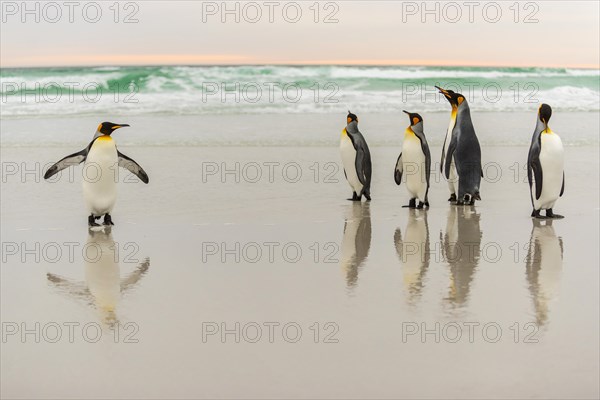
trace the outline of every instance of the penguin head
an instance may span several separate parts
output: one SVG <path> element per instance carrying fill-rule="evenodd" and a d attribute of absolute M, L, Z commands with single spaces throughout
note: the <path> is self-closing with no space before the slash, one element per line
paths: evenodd
<path fill-rule="evenodd" d="M 129 125 L 127 124 L 117 124 L 109 122 L 103 122 L 97 127 L 97 132 L 104 135 L 111 135 L 115 130 L 120 128 L 123 127 L 129 127 Z"/>
<path fill-rule="evenodd" d="M 552 114 L 552 110 L 550 106 L 549 105 L 544 103 L 539 108 L 538 113 L 538 117 L 541 122 L 545 124 L 547 130 L 549 120 L 550 120 Z"/>
<path fill-rule="evenodd" d="M 409 116 L 410 123 L 413 130 L 418 129 L 416 130 L 422 131 L 423 120 L 421 116 L 419 114 L 415 113 L 411 113 L 405 110 L 402 111 L 405 113 Z"/>
<path fill-rule="evenodd" d="M 347 120 L 347 124 L 349 124 L 354 121 L 358 122 L 358 118 L 357 115 L 354 114 L 349 111 L 348 110 Z"/>
<path fill-rule="evenodd" d="M 466 100 L 464 96 L 451 90 L 447 90 L 437 86 L 435 86 L 439 91 L 439 92 L 445 96 L 445 97 L 449 102 L 453 108 L 455 107 L 457 108 L 461 106 L 464 102 L 466 105 Z"/>

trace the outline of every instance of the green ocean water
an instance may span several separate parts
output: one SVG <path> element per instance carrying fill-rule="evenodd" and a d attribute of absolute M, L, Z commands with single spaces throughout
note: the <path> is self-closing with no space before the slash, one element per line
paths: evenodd
<path fill-rule="evenodd" d="M 474 108 L 484 111 L 523 110 L 534 109 L 542 102 L 547 102 L 557 110 L 600 111 L 600 74 L 599 70 L 534 68 L 420 67 L 295 66 L 145 66 L 141 67 L 97 67 L 2 69 L 0 75 L 2 106 L 2 118 L 28 118 L 105 113 L 186 115 L 329 112 L 346 107 L 357 107 L 366 112 L 393 112 L 409 104 L 423 111 L 445 111 L 448 105 L 437 95 L 434 85 L 450 88 L 464 94 Z"/>

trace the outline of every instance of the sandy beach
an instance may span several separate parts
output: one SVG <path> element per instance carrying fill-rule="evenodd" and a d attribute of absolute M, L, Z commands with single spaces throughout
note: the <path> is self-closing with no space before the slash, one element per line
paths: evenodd
<path fill-rule="evenodd" d="M 87 138 L 71 140 L 67 135 L 94 127 L 93 118 L 2 121 L 3 142 L 1 311 L 3 327 L 2 398 L 134 398 L 318 398 L 493 398 L 598 398 L 599 208 L 598 113 L 562 113 L 551 126 L 565 141 L 566 192 L 554 208 L 565 220 L 533 222 L 524 165 L 534 122 L 529 114 L 478 114 L 486 176 L 481 189 L 482 200 L 474 207 L 449 206 L 446 184 L 438 172 L 433 174 L 429 210 L 413 211 L 400 207 L 408 202 L 405 186 L 395 186 L 391 172 L 401 146 L 401 135 L 389 126 L 405 127 L 406 120 L 395 115 L 365 116 L 360 125 L 371 146 L 373 165 L 372 203 L 355 204 L 345 200 L 351 193 L 342 171 L 337 145 L 343 121 L 329 115 L 293 115 L 288 123 L 281 114 L 266 120 L 255 115 L 224 119 L 231 136 L 205 143 L 201 133 L 219 129 L 218 118 L 136 117 L 126 120 L 133 127 L 116 138 L 120 150 L 141 163 L 151 178 L 147 186 L 128 174 L 119 175 L 119 198 L 113 214 L 113 230 L 89 232 L 81 191 L 81 166 L 51 183 L 42 179 L 43 166 L 85 146 Z M 447 115 L 439 113 L 424 121 L 434 162 L 438 162 Z M 15 144 L 20 132 L 41 134 L 37 143 Z M 251 128 L 271 130 L 273 141 L 266 143 L 260 134 L 253 144 Z M 156 144 L 154 139 L 170 135 L 180 144 Z M 510 131 L 503 142 L 495 125 Z M 510 130 L 528 125 L 522 138 Z M 189 143 L 180 140 L 189 131 Z"/>

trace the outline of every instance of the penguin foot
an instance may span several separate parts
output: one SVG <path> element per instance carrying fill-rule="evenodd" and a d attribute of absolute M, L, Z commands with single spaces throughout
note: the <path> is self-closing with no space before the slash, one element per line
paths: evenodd
<path fill-rule="evenodd" d="M 447 200 L 450 202 L 455 202 L 457 201 L 457 197 L 455 193 L 452 193 L 449 199 Z"/>
<path fill-rule="evenodd" d="M 426 202 L 421 202 L 421 200 L 416 208 L 419 209 L 423 209 L 425 207 L 429 208 L 429 204 L 426 200 Z"/>
<path fill-rule="evenodd" d="M 90 215 L 88 218 L 88 226 L 92 227 L 95 226 L 100 226 L 99 224 L 95 222 L 95 219 L 97 219 L 100 217 L 94 217 L 94 215 Z"/>
<path fill-rule="evenodd" d="M 105 214 L 104 218 L 103 225 L 107 225 L 109 226 L 114 225 L 114 224 L 110 215 L 109 214 Z"/>
<path fill-rule="evenodd" d="M 361 200 L 361 196 L 358 196 L 356 192 L 353 192 L 353 194 L 352 198 L 348 198 L 347 200 L 352 201 L 359 201 Z"/>
<path fill-rule="evenodd" d="M 557 219 L 562 219 L 565 217 L 563 216 L 558 214 L 554 214 L 552 209 L 547 209 L 546 212 L 546 218 Z"/>
<path fill-rule="evenodd" d="M 540 210 L 535 210 L 535 208 L 532 212 L 531 217 L 539 219 L 545 219 L 548 217 L 540 215 Z"/>
<path fill-rule="evenodd" d="M 364 195 L 367 201 L 371 201 L 371 199 L 370 194 L 365 193 Z"/>
<path fill-rule="evenodd" d="M 412 200 L 411 198 L 408 205 L 401 206 L 404 208 L 413 208 L 411 209 L 417 208 L 416 201 L 416 200 L 414 197 Z"/>

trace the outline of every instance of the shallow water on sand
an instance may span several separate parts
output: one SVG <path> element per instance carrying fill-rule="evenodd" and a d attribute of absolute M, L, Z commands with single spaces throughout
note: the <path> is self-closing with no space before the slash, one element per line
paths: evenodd
<path fill-rule="evenodd" d="M 113 214 L 114 228 L 89 233 L 81 193 L 81 166 L 53 183 L 42 181 L 37 173 L 22 174 L 40 160 L 53 161 L 76 149 L 58 147 L 2 148 L 3 164 L 18 168 L 16 173 L 3 173 L 1 303 L 3 328 L 2 397 L 325 397 L 363 398 L 368 397 L 494 397 L 593 398 L 598 396 L 599 234 L 598 147 L 566 147 L 567 190 L 554 209 L 566 219 L 536 223 L 529 218 L 530 204 L 523 163 L 527 147 L 484 147 L 485 179 L 481 191 L 483 200 L 474 207 L 448 206 L 446 183 L 434 174 L 430 197 L 431 209 L 425 211 L 400 208 L 408 201 L 405 188 L 394 185 L 391 171 L 400 147 L 372 147 L 374 173 L 371 204 L 345 201 L 350 194 L 335 147 L 121 147 L 121 151 L 138 161 L 151 177 L 147 186 L 126 175 L 119 176 L 119 199 Z M 441 149 L 432 147 L 434 163 Z"/>

